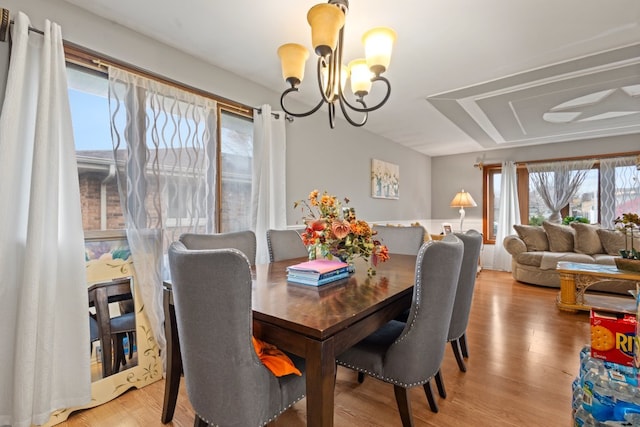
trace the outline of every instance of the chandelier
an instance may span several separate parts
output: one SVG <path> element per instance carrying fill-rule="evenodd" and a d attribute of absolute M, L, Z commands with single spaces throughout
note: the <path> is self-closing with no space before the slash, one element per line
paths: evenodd
<path fill-rule="evenodd" d="M 389 81 L 381 75 L 388 69 L 392 49 L 397 34 L 391 29 L 382 27 L 374 28 L 366 32 L 362 38 L 365 49 L 366 59 L 356 59 L 345 65 L 342 61 L 345 18 L 348 11 L 348 0 L 329 0 L 328 3 L 314 5 L 308 12 L 307 19 L 311 28 L 313 48 L 317 56 L 317 79 L 321 98 L 317 105 L 308 111 L 300 113 L 293 112 L 284 105 L 285 98 L 292 92 L 298 92 L 298 87 L 304 78 L 305 62 L 309 56 L 308 50 L 302 45 L 293 43 L 285 44 L 277 49 L 281 61 L 283 78 L 291 86 L 283 92 L 280 101 L 282 109 L 288 114 L 295 117 L 304 117 L 313 114 L 326 102 L 328 109 L 330 126 L 334 129 L 335 123 L 336 103 L 338 103 L 345 118 L 351 125 L 359 127 L 365 125 L 369 113 L 383 106 L 390 96 L 391 88 Z M 374 82 L 382 82 L 386 87 L 386 93 L 381 101 L 372 106 L 367 106 L 365 100 Z M 351 91 L 356 102 L 349 102 L 345 96 L 346 81 L 350 81 Z M 350 117 L 348 110 L 363 113 L 362 121 L 357 122 Z"/>

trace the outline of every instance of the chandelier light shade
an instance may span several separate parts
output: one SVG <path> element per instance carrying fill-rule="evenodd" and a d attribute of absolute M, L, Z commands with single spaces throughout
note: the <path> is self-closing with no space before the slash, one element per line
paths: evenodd
<path fill-rule="evenodd" d="M 281 60 L 283 78 L 292 84 L 298 84 L 304 79 L 305 63 L 309 56 L 308 50 L 303 45 L 292 43 L 286 44 L 279 47 L 278 54 Z"/>
<path fill-rule="evenodd" d="M 460 231 L 463 232 L 463 223 L 465 216 L 465 212 L 464 208 L 472 207 L 476 207 L 477 205 L 471 195 L 463 189 L 456 194 L 450 204 L 450 207 L 459 208 L 460 220 Z"/>
<path fill-rule="evenodd" d="M 330 4 L 317 4 L 310 9 L 307 15 L 307 20 L 311 28 L 312 40 L 312 45 L 315 51 L 318 56 L 325 56 L 330 55 L 337 45 L 339 33 L 343 27 L 345 22 L 345 15 L 341 9 Z"/>
<path fill-rule="evenodd" d="M 328 3 L 317 4 L 310 9 L 307 15 L 307 20 L 311 28 L 311 38 L 313 49 L 317 57 L 317 80 L 321 99 L 311 110 L 304 112 L 293 112 L 285 106 L 285 98 L 290 94 L 297 91 L 304 77 L 304 68 L 310 52 L 300 44 L 291 43 L 280 46 L 278 52 L 281 62 L 283 78 L 291 86 L 281 95 L 281 107 L 288 114 L 295 117 L 304 117 L 315 113 L 322 105 L 327 104 L 331 129 L 335 127 L 335 112 L 337 103 L 345 118 L 351 125 L 359 127 L 364 125 L 368 118 L 368 113 L 377 109 L 386 103 L 390 95 L 391 89 L 389 81 L 381 75 L 389 68 L 392 49 L 396 39 L 396 33 L 391 29 L 383 27 L 373 28 L 364 34 L 362 39 L 366 58 L 352 60 L 348 66 L 342 61 L 345 19 L 349 4 L 348 0 L 329 0 Z M 386 90 L 381 100 L 374 105 L 368 106 L 364 99 L 370 92 L 374 82 L 381 82 Z M 348 101 L 345 95 L 346 84 L 349 79 L 353 101 Z M 360 121 L 356 121 L 351 118 L 349 111 L 362 115 Z"/>
<path fill-rule="evenodd" d="M 369 30 L 364 34 L 362 39 L 365 49 L 366 62 L 369 67 L 374 73 L 379 74 L 383 73 L 388 68 L 390 61 L 393 45 L 395 43 L 396 33 L 391 29 L 384 27 L 380 27 Z"/>

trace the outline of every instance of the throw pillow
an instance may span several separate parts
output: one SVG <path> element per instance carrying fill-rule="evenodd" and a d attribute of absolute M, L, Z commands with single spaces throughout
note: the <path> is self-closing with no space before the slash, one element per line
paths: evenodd
<path fill-rule="evenodd" d="M 550 252 L 574 252 L 574 237 L 575 233 L 573 228 L 569 226 L 559 224 L 551 223 L 547 221 L 543 221 L 543 227 L 548 237 Z"/>
<path fill-rule="evenodd" d="M 600 238 L 597 232 L 600 227 L 598 224 L 587 224 L 574 222 L 569 225 L 575 230 L 574 242 L 575 248 L 575 252 L 591 255 L 600 253 L 604 253 Z"/>
<path fill-rule="evenodd" d="M 527 248 L 527 251 L 545 251 L 549 250 L 549 244 L 546 233 L 542 227 L 529 225 L 514 225 L 513 227 L 518 235 L 524 242 Z"/>
<path fill-rule="evenodd" d="M 620 251 L 625 249 L 625 238 L 624 234 L 620 232 L 615 230 L 603 229 L 599 229 L 597 232 L 600 238 L 603 247 L 605 252 L 610 255 L 620 256 Z M 635 249 L 640 248 L 640 237 L 635 237 L 633 243 Z M 630 247 L 631 242 L 629 238 L 627 243 Z"/>

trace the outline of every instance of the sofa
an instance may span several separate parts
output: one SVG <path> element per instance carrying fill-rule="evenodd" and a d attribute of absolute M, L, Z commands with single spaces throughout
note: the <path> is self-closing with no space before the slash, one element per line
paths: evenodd
<path fill-rule="evenodd" d="M 520 225 L 514 225 L 516 234 L 505 237 L 502 244 L 512 257 L 512 274 L 515 280 L 525 283 L 560 288 L 560 279 L 556 267 L 558 262 L 563 261 L 615 265 L 614 259 L 619 255 L 619 250 L 625 247 L 624 235 L 618 231 L 602 228 L 596 224 L 573 223 L 566 225 L 544 222 L 542 226 Z M 614 284 L 606 284 L 606 290 L 616 293 L 627 293 L 628 283 L 623 282 Z M 592 290 L 604 290 L 605 285 L 593 285 Z M 634 243 L 640 245 L 640 239 Z"/>

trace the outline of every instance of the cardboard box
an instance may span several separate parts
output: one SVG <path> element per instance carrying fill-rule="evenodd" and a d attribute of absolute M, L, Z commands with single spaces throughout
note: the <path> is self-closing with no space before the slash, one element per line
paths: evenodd
<path fill-rule="evenodd" d="M 637 322 L 636 315 L 631 314 L 600 310 L 591 310 L 590 320 L 591 328 L 591 356 L 596 358 L 626 366 L 635 366 L 634 362 Z"/>

